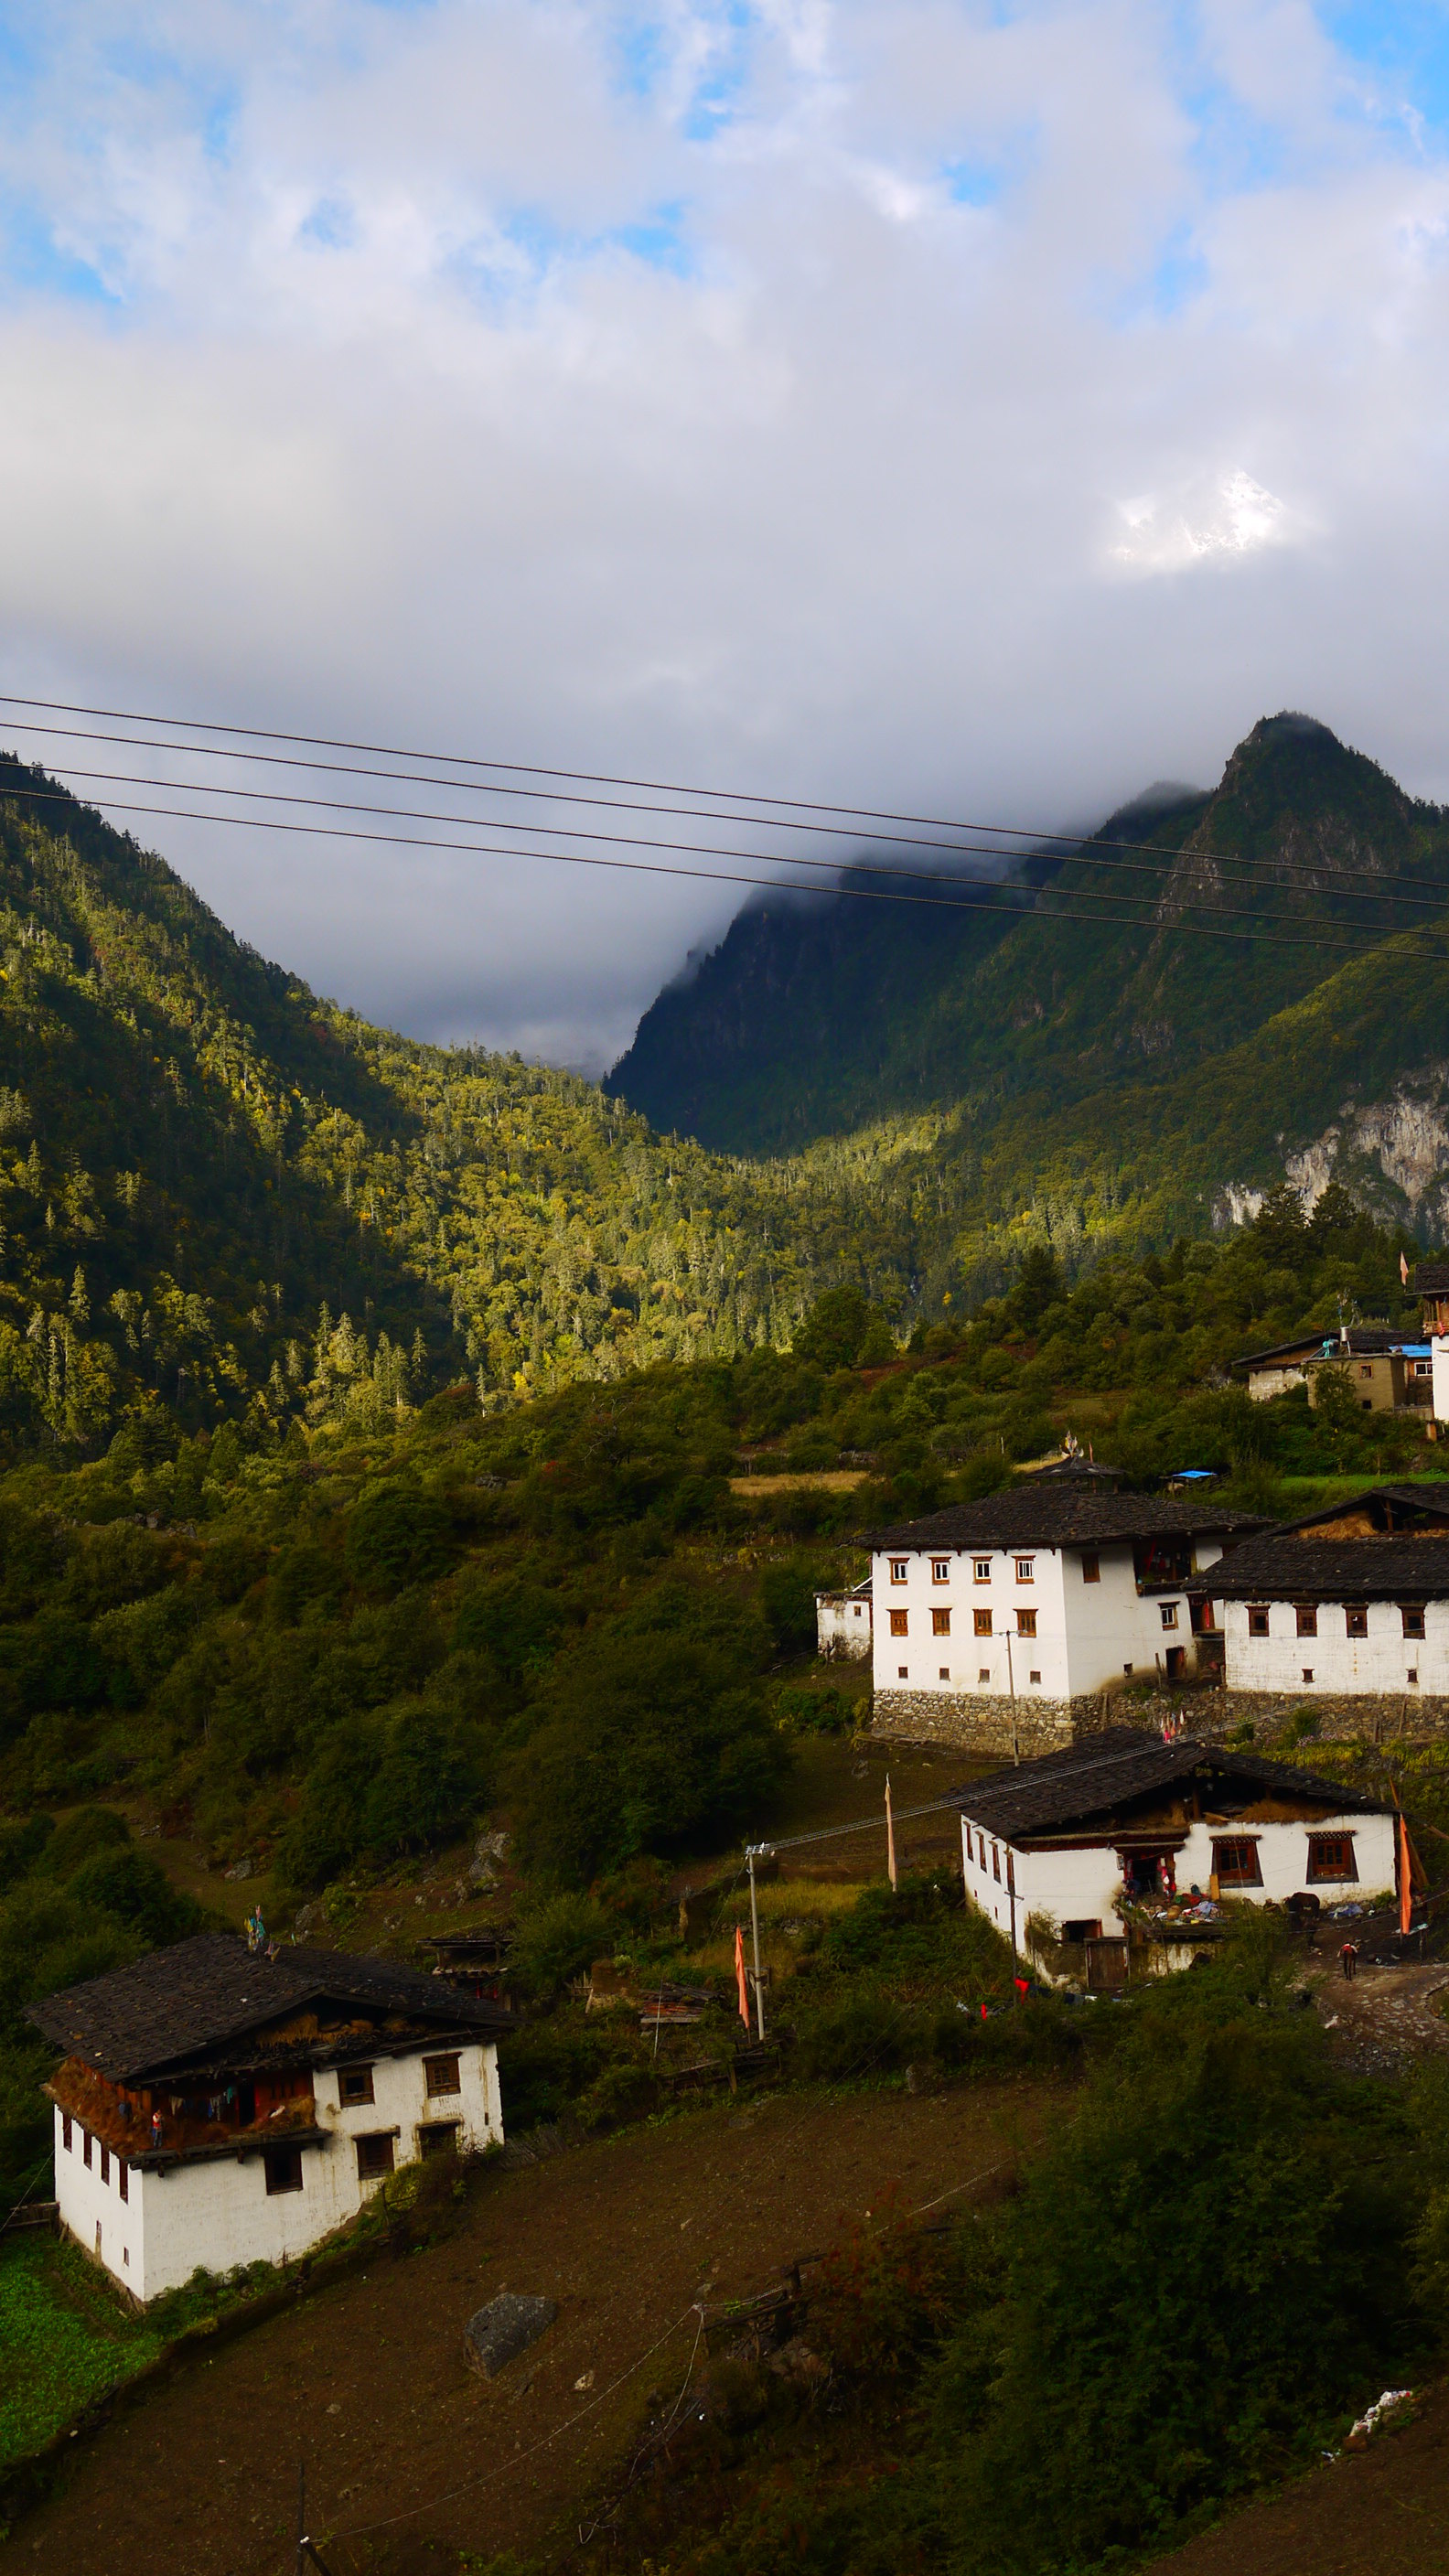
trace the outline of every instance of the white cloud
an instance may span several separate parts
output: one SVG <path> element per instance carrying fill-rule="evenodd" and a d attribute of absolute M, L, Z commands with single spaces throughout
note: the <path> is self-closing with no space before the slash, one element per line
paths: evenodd
<path fill-rule="evenodd" d="M 1052 824 L 1165 775 L 1206 775 L 1264 708 L 1308 706 L 1430 793 L 1449 790 L 1440 737 L 1438 564 L 1449 528 L 1436 428 L 1449 398 L 1449 170 L 1430 123 L 1391 117 L 1303 0 L 991 0 L 448 0 L 401 9 L 355 0 L 32 1 L 9 14 L 0 205 L 0 486 L 7 495 L 0 686 L 490 754 Z M 153 836 L 247 935 L 384 1017 L 600 1060 L 688 946 L 728 916 L 731 890 L 157 823 Z"/>

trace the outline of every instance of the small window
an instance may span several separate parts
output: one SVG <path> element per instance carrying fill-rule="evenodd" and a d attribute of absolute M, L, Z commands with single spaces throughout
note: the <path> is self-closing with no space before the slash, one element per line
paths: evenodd
<path fill-rule="evenodd" d="M 994 1880 L 999 1883 L 1001 1878 L 1000 1859 L 1000 1849 L 994 1842 L 991 1848 L 992 1871 Z"/>
<path fill-rule="evenodd" d="M 394 2141 L 391 2132 L 362 2134 L 356 2138 L 357 2168 L 359 2180 L 379 2179 L 390 2175 L 394 2169 Z"/>
<path fill-rule="evenodd" d="M 1100 1582 L 1100 1562 L 1098 1553 L 1093 1552 L 1084 1554 L 1081 1560 L 1082 1580 L 1088 1584 Z"/>
<path fill-rule="evenodd" d="M 987 1684 L 991 1678 L 991 1671 L 989 1667 L 980 1667 L 978 1671 L 978 1684 Z"/>
<path fill-rule="evenodd" d="M 128 2166 L 124 2158 L 117 2157 L 117 2182 L 119 2197 L 122 2202 L 128 2202 L 129 2197 L 128 2182 Z"/>
<path fill-rule="evenodd" d="M 1262 1883 L 1257 1839 L 1244 1837 L 1213 1841 L 1214 1869 L 1221 1886 L 1256 1886 Z"/>
<path fill-rule="evenodd" d="M 1308 1841 L 1308 1877 L 1310 1881 L 1357 1883 L 1357 1874 L 1353 1835 L 1349 1833 L 1310 1834 Z"/>
<path fill-rule="evenodd" d="M 1419 1680 L 1418 1667 L 1409 1667 L 1406 1672 L 1406 1683 L 1411 1686 L 1417 1686 Z"/>
<path fill-rule="evenodd" d="M 1345 1606 L 1346 1635 L 1351 1638 L 1366 1638 L 1368 1631 L 1368 1613 L 1366 1604 L 1349 1604 Z"/>
<path fill-rule="evenodd" d="M 425 2158 L 456 2152 L 461 2125 L 458 2121 L 426 2123 L 419 2126 L 418 2135 L 420 2154 Z"/>
<path fill-rule="evenodd" d="M 1317 1606 L 1310 1604 L 1298 1604 L 1296 1610 L 1297 1635 L 1301 1636 L 1317 1637 Z"/>
<path fill-rule="evenodd" d="M 1161 1613 L 1161 1624 L 1164 1629 L 1177 1629 L 1179 1605 L 1175 1603 L 1162 1603 L 1160 1607 Z"/>
<path fill-rule="evenodd" d="M 938 1677 L 941 1682 L 948 1682 L 950 1679 L 950 1667 L 940 1667 L 938 1670 Z"/>
<path fill-rule="evenodd" d="M 1422 1640 L 1425 1635 L 1425 1610 L 1423 1605 L 1406 1605 L 1401 1605 L 1402 1628 L 1405 1637 Z"/>
<path fill-rule="evenodd" d="M 110 2151 L 106 2144 L 102 2142 L 100 2162 L 100 2178 L 103 2185 L 108 2185 L 110 2178 Z"/>
<path fill-rule="evenodd" d="M 858 1619 L 863 1616 L 863 1610 L 861 1605 L 856 1605 L 854 1609 L 853 1615 Z"/>
<path fill-rule="evenodd" d="M 979 1855 L 980 1865 L 984 1873 L 987 1864 L 986 1846 L 984 1834 L 978 1834 Z"/>
<path fill-rule="evenodd" d="M 1265 1605 L 1253 1605 L 1248 1610 L 1248 1630 L 1251 1637 L 1267 1637 L 1269 1633 L 1269 1608 Z"/>
<path fill-rule="evenodd" d="M 978 1636 L 991 1636 L 993 1615 L 990 1608 L 976 1608 L 974 1612 L 974 1633 Z"/>
<path fill-rule="evenodd" d="M 889 1614 L 890 1632 L 893 1636 L 905 1636 L 908 1632 L 908 1612 L 903 1609 L 892 1609 Z"/>
<path fill-rule="evenodd" d="M 339 2070 L 339 2097 L 342 2106 L 367 2105 L 374 2103 L 374 2068 L 369 2065 L 348 2067 Z"/>
<path fill-rule="evenodd" d="M 974 1582 L 985 1583 L 991 1581 L 992 1563 L 990 1558 L 978 1558 L 974 1560 L 973 1571 Z"/>
<path fill-rule="evenodd" d="M 1029 1685 L 1040 1686 L 1041 1682 L 1041 1672 L 1038 1670 L 1030 1670 L 1028 1677 Z"/>
<path fill-rule="evenodd" d="M 948 1607 L 935 1607 L 932 1611 L 932 1624 L 933 1634 L 940 1636 L 948 1636 L 951 1631 L 951 1613 Z"/>
<path fill-rule="evenodd" d="M 83 2129 L 83 2161 L 86 2169 L 91 2169 L 93 2157 L 93 2140 L 90 2132 Z"/>
<path fill-rule="evenodd" d="M 461 2094 L 460 2062 L 457 2054 L 424 2058 L 425 2086 L 429 2099 Z"/>
<path fill-rule="evenodd" d="M 1372 1380 L 1374 1373 L 1374 1368 L 1372 1362 L 1360 1363 L 1359 1375 L 1362 1380 Z"/>
<path fill-rule="evenodd" d="M 62 2114 L 62 2142 L 65 2152 L 72 2152 L 72 2117 L 68 2114 Z"/>
<path fill-rule="evenodd" d="M 897 1666 L 897 1673 L 898 1679 L 904 1681 L 908 1679 L 908 1667 L 904 1666 Z"/>
<path fill-rule="evenodd" d="M 932 1578 L 934 1583 L 944 1583 L 949 1580 L 950 1568 L 949 1559 L 934 1559 L 932 1563 Z"/>
<path fill-rule="evenodd" d="M 1037 1631 L 1037 1614 L 1034 1607 L 1018 1606 L 1016 1615 L 1018 1635 L 1025 1638 L 1035 1638 Z"/>
<path fill-rule="evenodd" d="M 1302 1667 L 1302 1678 L 1304 1683 L 1311 1684 L 1314 1679 L 1314 1667 Z"/>
<path fill-rule="evenodd" d="M 1134 1671 L 1134 1666 L 1132 1662 L 1124 1662 L 1123 1669 L 1124 1677 L 1131 1677 Z"/>
<path fill-rule="evenodd" d="M 1100 1919 L 1071 1919 L 1063 1923 L 1061 1933 L 1062 1943 L 1074 1945 L 1099 1938 L 1101 1933 Z"/>
<path fill-rule="evenodd" d="M 1017 1557 L 1016 1562 L 1016 1579 L 1021 1583 L 1031 1583 L 1034 1579 L 1034 1560 L 1028 1557 Z"/>
<path fill-rule="evenodd" d="M 269 2148 L 264 2157 L 267 2196 L 275 2196 L 303 2191 L 302 2155 L 299 2147 Z"/>
<path fill-rule="evenodd" d="M 890 1577 L 893 1584 L 904 1584 L 907 1580 L 907 1559 L 891 1559 L 890 1564 Z"/>

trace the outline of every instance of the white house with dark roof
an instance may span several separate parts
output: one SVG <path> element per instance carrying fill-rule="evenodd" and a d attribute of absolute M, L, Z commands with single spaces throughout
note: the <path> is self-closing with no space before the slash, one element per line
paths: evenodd
<path fill-rule="evenodd" d="M 1449 1493 L 1411 1485 L 1385 1485 L 1333 1504 L 1279 1530 L 1251 1539 L 1191 1590 L 1200 1613 L 1205 1609 L 1224 1639 L 1224 1682 L 1230 1691 L 1374 1699 L 1449 1697 Z"/>
<path fill-rule="evenodd" d="M 1236 1540 L 1263 1527 L 1262 1521 L 1186 1492 L 1164 1498 L 1078 1489 L 1042 1480 L 865 1536 L 872 1555 L 874 1721 L 883 1731 L 993 1750 L 1034 1749 L 1067 1742 L 1085 1713 L 1098 1709 L 1102 1694 L 1133 1678 L 1186 1679 L 1215 1641 L 1205 1637 L 1206 1608 L 1193 1617 L 1188 1586 Z"/>
<path fill-rule="evenodd" d="M 1394 1891 L 1402 1858 L 1398 1818 L 1389 1805 L 1288 1765 L 1183 1737 L 1169 1742 L 1120 1728 L 1081 1738 L 1070 1750 L 999 1772 L 958 1791 L 966 1897 L 1046 1976 L 1078 1978 L 1092 1988 L 1118 1987 L 1133 1974 L 1190 1966 L 1223 1935 L 1222 1901 L 1285 1902 L 1294 1897 L 1364 1901 Z"/>
<path fill-rule="evenodd" d="M 481 2149 L 504 2139 L 496 2041 L 511 2017 L 496 2004 L 384 1960 L 289 1946 L 270 1957 L 231 1935 L 202 1935 L 46 1999 L 29 2016 L 64 2056 L 47 2089 L 54 2103 L 56 2196 L 61 2224 L 141 2304 L 203 2272 L 295 2259 L 352 2217 L 396 2168 L 431 2154 Z"/>

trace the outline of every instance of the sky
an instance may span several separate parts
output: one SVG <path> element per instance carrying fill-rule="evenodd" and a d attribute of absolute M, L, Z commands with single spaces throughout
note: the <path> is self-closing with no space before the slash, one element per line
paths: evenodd
<path fill-rule="evenodd" d="M 6 0 L 0 12 L 0 691 L 443 752 L 1053 828 L 1095 819 L 1157 777 L 1209 784 L 1256 717 L 1289 706 L 1315 714 L 1421 794 L 1449 796 L 1442 700 L 1449 591 L 1449 0 L 639 0 Z M 327 992 L 421 1038 L 473 1039 L 596 1070 L 618 1055 L 655 991 L 729 920 L 739 888 L 164 818 L 134 822 L 236 929 Z M 43 739 L 0 706 L 0 742 L 71 765 L 197 778 L 174 756 Z"/>

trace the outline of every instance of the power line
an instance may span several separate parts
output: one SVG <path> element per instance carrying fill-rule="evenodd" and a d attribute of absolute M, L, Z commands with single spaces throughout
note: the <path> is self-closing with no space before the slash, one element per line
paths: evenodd
<path fill-rule="evenodd" d="M 539 837 L 587 840 L 611 846 L 655 849 L 702 857 L 726 857 L 806 868 L 838 878 L 841 871 L 918 883 L 958 885 L 962 883 L 1005 885 L 1008 881 L 975 876 L 964 879 L 959 871 L 912 868 L 874 863 L 865 858 L 817 860 L 796 853 L 778 860 L 774 852 L 686 842 L 637 834 L 588 830 L 572 825 L 537 825 L 457 814 L 301 794 L 288 790 L 198 784 L 64 766 L 48 773 L 61 779 L 134 786 L 193 795 L 219 792 L 233 799 L 402 820 L 439 822 L 470 830 L 496 832 L 511 828 Z M 1442 911 L 1449 902 L 1448 886 L 1433 898 L 1367 889 L 1339 898 L 1367 902 L 1400 902 L 1418 910 Z M 1213 919 L 1248 917 L 1204 898 L 1173 896 L 1172 901 L 1184 908 L 1209 913 Z M 1089 901 L 1129 901 L 1132 894 L 1118 896 L 1114 890 L 1075 886 L 1072 894 Z M 1140 872 L 1158 877 L 1160 871 L 1144 862 Z M 1109 865 L 1133 867 L 1134 861 L 1107 861 Z M 1039 890 L 1050 902 L 1054 890 L 1047 886 Z"/>
<path fill-rule="evenodd" d="M 665 806 L 607 797 L 558 796 L 549 791 L 433 777 L 422 772 L 381 770 L 354 763 L 313 760 L 194 744 L 172 745 L 145 736 L 98 733 L 79 728 L 25 726 L 24 731 L 140 748 L 176 749 L 188 758 L 237 761 L 481 795 L 503 795 L 597 810 L 750 825 L 764 831 L 805 830 L 835 838 L 854 837 L 845 825 L 779 822 L 765 816 L 719 814 L 688 806 Z M 1219 871 L 1232 891 L 1251 889 L 1260 881 L 1317 892 L 1324 877 L 1346 881 L 1323 889 L 1343 900 L 1404 903 L 1425 910 L 1449 904 L 1449 882 L 1399 876 L 1390 887 L 1364 884 L 1363 871 L 1326 859 L 1307 866 L 1143 843 L 1118 843 L 1095 838 L 1075 844 L 1076 857 L 1092 865 L 1162 878 L 1153 858 L 1204 859 Z M 49 773 L 60 778 L 142 785 L 190 795 L 219 792 L 228 796 L 455 823 L 465 828 L 494 831 L 509 827 L 486 816 L 450 815 L 305 796 L 291 789 L 271 791 L 171 779 L 158 780 L 52 763 Z M 883 876 L 893 873 L 925 882 L 961 882 L 958 870 L 887 869 L 859 855 L 817 861 L 797 852 L 741 851 L 717 844 L 700 845 L 614 832 L 590 832 L 574 824 L 533 825 L 515 822 L 511 827 L 534 835 L 569 831 L 573 837 L 747 858 L 832 872 L 844 868 Z M 1033 856 L 1055 859 L 1056 853 L 1032 847 L 1012 854 L 982 842 L 928 840 L 914 834 L 869 834 L 869 841 L 957 857 L 1023 862 Z M 972 882 L 1001 882 L 976 871 Z"/>
<path fill-rule="evenodd" d="M 444 753 L 273 729 L 239 726 L 0 693 L 0 705 L 84 715 L 114 723 L 159 725 L 171 732 L 222 734 L 232 741 L 281 742 L 319 749 L 352 751 L 396 761 L 419 760 L 488 772 L 501 777 L 536 777 L 588 786 L 604 786 L 675 797 L 697 796 L 718 804 L 764 806 L 786 816 L 835 815 L 850 819 L 839 827 L 803 823 L 799 828 L 836 830 L 850 835 L 863 823 L 903 824 L 952 834 L 979 833 L 999 841 L 1027 843 L 1026 852 L 1003 850 L 996 855 L 1029 855 L 1047 845 L 1073 850 L 1092 848 L 1128 850 L 1175 858 L 1185 855 L 1181 847 L 1128 839 L 1107 841 L 1104 837 L 915 814 L 814 799 L 781 798 L 750 790 L 721 789 L 607 773 L 581 772 L 545 764 L 498 761 L 461 753 Z M 226 756 L 204 744 L 182 746 L 204 757 Z M 1226 854 L 1203 852 L 1220 863 Z M 565 802 L 593 801 L 568 797 Z"/>
<path fill-rule="evenodd" d="M 825 886 L 786 877 L 747 875 L 738 870 L 675 866 L 666 862 L 606 857 L 598 853 L 528 849 L 443 839 L 436 836 L 365 831 L 354 826 L 299 822 L 283 817 L 253 817 L 104 798 L 94 810 L 220 824 L 231 828 L 329 838 L 385 847 L 431 849 L 474 857 L 527 859 L 627 873 L 641 873 L 689 881 L 737 884 L 769 893 L 789 892 L 838 899 L 904 904 L 928 908 L 998 913 L 1010 922 L 1030 922 L 1039 926 L 1067 920 L 1082 926 L 1163 934 L 1176 927 L 1245 944 L 1285 945 L 1355 958 L 1369 955 L 1370 948 L 1351 938 L 1336 939 L 1294 930 L 1280 934 L 1265 929 L 1237 930 L 1224 926 L 1227 921 L 1250 920 L 1260 925 L 1262 916 L 1174 899 L 1176 911 L 1202 911 L 1206 919 L 1177 924 L 1156 913 L 1070 911 L 1049 895 L 1003 884 L 994 899 L 918 894 L 848 884 Z M 78 804 L 69 792 L 7 785 L 0 774 L 0 799 Z M 1076 900 L 1120 904 L 1132 898 L 1075 888 Z M 1368 934 L 1375 946 L 1390 938 L 1402 941 L 1417 935 L 1413 928 Z M 1018 894 L 1028 895 L 1027 903 L 1011 901 Z"/>

